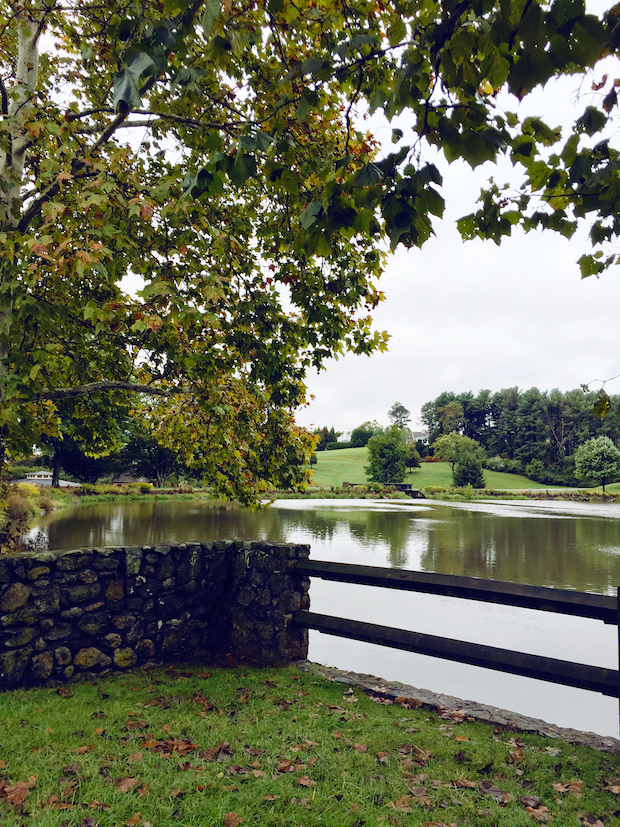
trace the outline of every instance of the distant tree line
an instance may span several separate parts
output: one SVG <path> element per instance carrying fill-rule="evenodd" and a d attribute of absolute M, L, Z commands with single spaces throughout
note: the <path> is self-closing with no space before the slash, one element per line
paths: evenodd
<path fill-rule="evenodd" d="M 578 389 L 564 392 L 558 390 L 544 391 L 534 388 L 522 391 L 515 387 L 493 393 L 489 390 L 481 390 L 478 394 L 445 392 L 422 406 L 421 418 L 428 431 L 428 442 L 431 446 L 444 434 L 455 433 L 477 441 L 487 455 L 486 466 L 493 470 L 524 474 L 535 481 L 552 484 L 576 485 L 581 481 L 575 473 L 575 454 L 579 446 L 592 438 L 606 436 L 616 445 L 620 439 L 620 422 L 617 416 L 609 415 L 602 421 L 593 415 L 592 409 L 598 394 Z M 620 409 L 620 396 L 610 397 L 612 414 Z"/>

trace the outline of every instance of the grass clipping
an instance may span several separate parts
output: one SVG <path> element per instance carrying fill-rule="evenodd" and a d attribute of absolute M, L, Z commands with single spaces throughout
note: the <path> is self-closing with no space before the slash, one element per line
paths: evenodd
<path fill-rule="evenodd" d="M 63 827 L 199 825 L 222 827 L 257 824 L 262 827 L 398 825 L 433 827 L 542 824 L 610 826 L 620 815 L 620 772 L 619 757 L 530 734 L 501 731 L 447 709 L 434 714 L 418 708 L 406 697 L 391 705 L 326 680 L 290 669 L 243 671 L 178 667 L 52 689 L 22 690 L 0 695 L 0 823 Z"/>

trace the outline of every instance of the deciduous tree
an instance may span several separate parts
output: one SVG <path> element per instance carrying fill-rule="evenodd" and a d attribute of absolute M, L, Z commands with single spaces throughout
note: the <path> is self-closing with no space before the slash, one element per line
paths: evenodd
<path fill-rule="evenodd" d="M 386 430 L 376 434 L 368 441 L 368 465 L 364 468 L 369 481 L 385 484 L 398 483 L 404 480 L 406 471 L 407 447 L 403 437 L 402 431 L 396 424 Z"/>
<path fill-rule="evenodd" d="M 620 479 L 620 451 L 608 437 L 601 436 L 590 440 L 580 445 L 575 454 L 575 473 L 578 478 L 601 485 L 604 492 L 606 484 Z"/>
<path fill-rule="evenodd" d="M 579 259 L 583 276 L 599 272 L 616 260 L 607 250 L 617 236 L 618 150 L 603 131 L 617 104 L 613 77 L 600 78 L 574 128 L 565 133 L 538 117 L 517 118 L 497 97 L 501 89 L 521 98 L 557 74 L 582 72 L 618 47 L 618 7 L 601 17 L 586 14 L 582 0 L 468 2 L 284 0 L 7 0 L 0 12 L 0 454 L 28 449 L 44 434 L 58 434 L 57 401 L 90 397 L 124 403 L 134 393 L 172 397 L 162 438 L 178 432 L 185 407 L 194 426 L 204 420 L 221 438 L 219 455 L 213 443 L 207 467 L 222 491 L 253 499 L 262 484 L 303 484 L 302 465 L 312 446 L 294 426 L 293 411 L 303 402 L 305 370 L 346 349 L 363 354 L 385 345 L 385 337 L 370 330 L 368 314 L 381 298 L 377 285 L 385 235 L 391 248 L 424 244 L 444 208 L 441 167 L 460 158 L 473 167 L 507 153 L 523 179 L 517 195 L 492 183 L 482 195 L 480 209 L 458 222 L 463 237 L 500 239 L 518 225 L 572 234 L 579 219 L 589 221 L 595 252 Z M 243 447 L 280 438 L 272 453 L 285 468 L 268 463 L 270 479 L 263 478 L 248 447 L 231 459 L 238 415 L 245 418 Z M 394 150 L 381 154 L 363 122 L 364 112 L 382 112 L 393 124 Z M 437 165 L 425 161 L 429 146 L 440 150 Z"/>
<path fill-rule="evenodd" d="M 480 446 L 478 442 L 468 437 L 460 435 L 455 432 L 450 432 L 439 437 L 435 442 L 433 446 L 434 456 L 450 464 L 452 469 L 453 478 L 456 484 L 456 468 L 460 465 L 469 465 L 473 462 L 478 464 L 481 469 L 485 456 L 484 449 Z"/>

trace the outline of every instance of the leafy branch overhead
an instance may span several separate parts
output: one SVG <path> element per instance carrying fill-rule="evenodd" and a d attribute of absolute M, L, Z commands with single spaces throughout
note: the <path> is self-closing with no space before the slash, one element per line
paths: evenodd
<path fill-rule="evenodd" d="M 205 468 L 223 492 L 242 491 L 251 499 L 263 483 L 303 482 L 298 470 L 309 447 L 293 425 L 292 411 L 303 402 L 305 370 L 344 350 L 365 354 L 386 347 L 387 336 L 371 330 L 370 314 L 382 297 L 377 285 L 387 245 L 421 246 L 433 233 L 433 220 L 443 214 L 442 181 L 449 163 L 462 158 L 473 167 L 509 154 L 524 183 L 517 196 L 492 183 L 482 197 L 482 208 L 458 222 L 463 236 L 499 239 L 517 225 L 572 234 L 579 220 L 588 223 L 595 250 L 579 260 L 583 275 L 600 272 L 615 259 L 605 251 L 617 236 L 618 153 L 605 131 L 616 107 L 616 81 L 602 77 L 581 117 L 566 135 L 540 118 L 519 119 L 500 105 L 500 89 L 519 99 L 557 74 L 581 74 L 616 49 L 619 32 L 616 8 L 601 17 L 586 14 L 583 2 L 462 2 L 301 0 L 295 4 L 277 0 L 147 0 L 124 2 L 9 0 L 0 14 L 0 450 L 26 451 L 45 434 L 59 434 L 56 400 L 106 397 L 124 404 L 139 391 L 172 395 L 152 416 L 161 437 L 194 445 L 201 424 L 213 447 Z M 381 151 L 365 120 L 367 113 L 384 114 L 392 123 L 393 151 Z M 263 477 L 250 445 L 267 454 L 278 443 L 282 452 Z M 237 426 L 244 435 L 230 465 Z"/>

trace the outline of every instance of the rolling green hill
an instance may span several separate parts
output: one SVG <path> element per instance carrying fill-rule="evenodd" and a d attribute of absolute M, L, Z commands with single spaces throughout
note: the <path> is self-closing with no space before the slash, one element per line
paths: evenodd
<path fill-rule="evenodd" d="M 367 462 L 368 448 L 350 448 L 338 450 L 317 452 L 317 464 L 312 467 L 313 485 L 321 488 L 340 487 L 343 482 L 362 483 L 368 482 L 363 468 Z M 452 473 L 449 463 L 426 463 L 422 462 L 422 467 L 407 474 L 405 481 L 420 489 L 430 485 L 448 487 L 452 485 Z M 554 487 L 535 482 L 524 476 L 485 470 L 484 475 L 487 488 L 512 489 L 550 489 Z"/>

